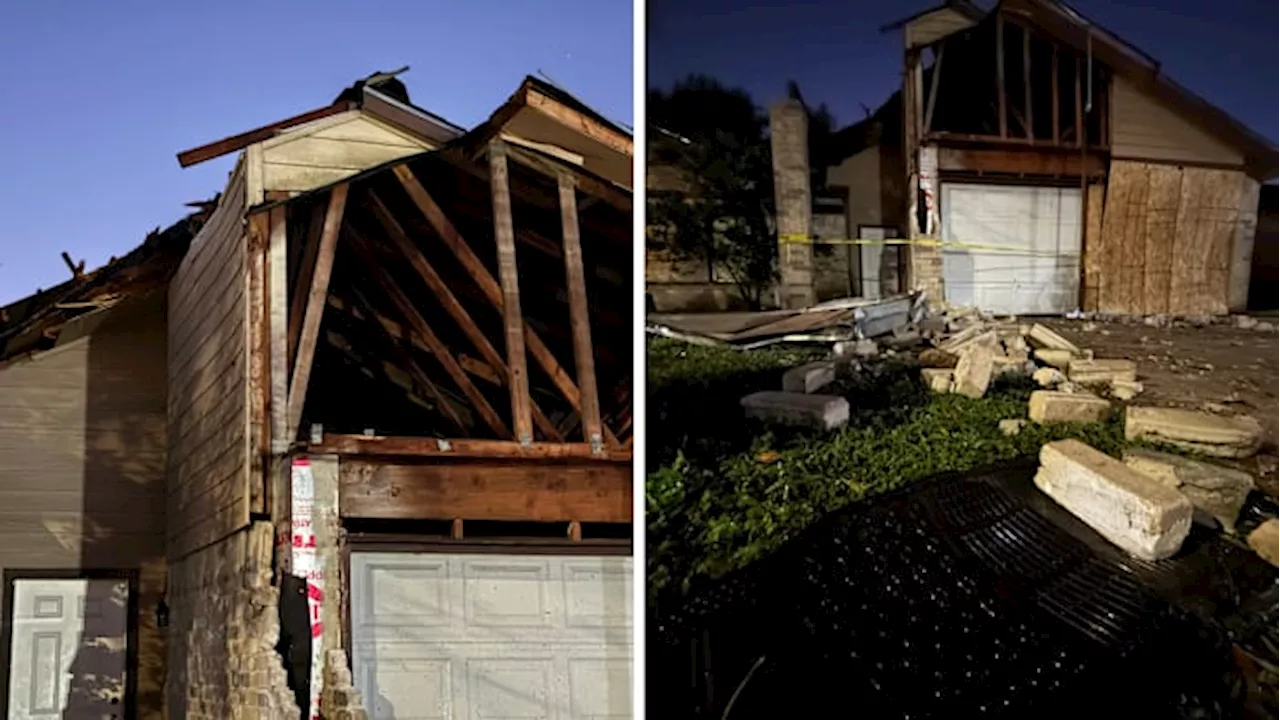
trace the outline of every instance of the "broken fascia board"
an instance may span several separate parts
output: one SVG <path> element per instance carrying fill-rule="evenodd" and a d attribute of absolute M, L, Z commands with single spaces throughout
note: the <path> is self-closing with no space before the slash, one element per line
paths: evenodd
<path fill-rule="evenodd" d="M 701 335 L 679 331 L 662 325 L 648 324 L 645 329 L 647 333 L 660 336 L 683 341 L 691 344 L 709 347 L 736 347 L 723 341 Z"/>

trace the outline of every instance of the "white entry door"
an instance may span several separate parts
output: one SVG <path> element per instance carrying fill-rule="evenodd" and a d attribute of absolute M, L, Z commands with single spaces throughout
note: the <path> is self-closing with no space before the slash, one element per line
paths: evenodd
<path fill-rule="evenodd" d="M 127 668 L 128 588 L 127 580 L 51 580 L 19 579 L 14 581 L 8 719 L 13 720 L 121 720 L 124 716 L 124 699 Z"/>
<path fill-rule="evenodd" d="M 418 719 L 542 718 L 549 720 L 623 719 L 631 717 L 631 564 L 630 557 L 471 554 L 352 553 L 351 564 L 351 614 L 354 676 L 371 720 Z"/>
<path fill-rule="evenodd" d="M 1078 307 L 1081 253 L 1081 190 L 1066 188 L 943 183 L 941 203 L 942 239 L 947 244 L 943 253 L 944 291 L 948 304 L 975 307 L 998 314 L 1062 314 Z"/>

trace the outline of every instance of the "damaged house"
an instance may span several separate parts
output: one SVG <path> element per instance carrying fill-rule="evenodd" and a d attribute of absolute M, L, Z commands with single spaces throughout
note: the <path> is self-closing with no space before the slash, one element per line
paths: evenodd
<path fill-rule="evenodd" d="M 1261 184 L 1276 177 L 1277 152 L 1270 142 L 1168 78 L 1154 59 L 1055 0 L 1005 0 L 989 13 L 961 0 L 930 9 L 886 28 L 904 34 L 905 63 L 904 85 L 876 115 L 847 132 L 862 139 L 828 175 L 830 184 L 846 188 L 848 233 L 867 241 L 852 256 L 864 295 L 875 296 L 882 283 L 924 289 L 931 297 L 1000 313 L 1055 314 L 1077 309 L 1117 314 L 1217 315 L 1247 309 Z M 883 237 L 916 239 L 882 244 Z"/>
<path fill-rule="evenodd" d="M 184 167 L 237 152 L 236 166 L 218 200 L 108 267 L 9 307 L 0 327 L 0 492 L 33 508 L 3 524 L 5 683 L 10 717 L 32 717 L 86 703 L 85 711 L 134 717 L 342 717 L 363 707 L 370 717 L 423 716 L 627 715 L 631 700 L 631 135 L 555 86 L 530 77 L 486 122 L 468 132 L 413 105 L 395 72 L 357 82 L 327 106 L 179 154 Z M 95 687 L 77 687 L 92 666 Z"/>

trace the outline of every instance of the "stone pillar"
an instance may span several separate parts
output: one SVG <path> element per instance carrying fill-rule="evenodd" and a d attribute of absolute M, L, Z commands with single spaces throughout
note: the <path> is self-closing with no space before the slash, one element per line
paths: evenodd
<path fill-rule="evenodd" d="M 913 196 L 917 201 L 912 205 L 917 215 L 912 219 L 915 226 L 911 239 L 917 241 L 908 246 L 908 251 L 912 289 L 923 291 L 930 305 L 941 305 L 944 300 L 942 249 L 934 242 L 940 239 L 940 231 L 938 167 L 938 155 L 936 146 L 920 146 L 917 152 L 917 186 L 913 188 Z"/>
<path fill-rule="evenodd" d="M 775 192 L 776 222 L 779 241 L 779 300 L 781 307 L 787 309 L 808 307 L 816 303 L 813 279 L 813 256 L 811 219 L 812 205 L 809 170 L 807 113 L 802 103 L 794 98 L 774 104 L 770 111 L 771 145 Z"/>

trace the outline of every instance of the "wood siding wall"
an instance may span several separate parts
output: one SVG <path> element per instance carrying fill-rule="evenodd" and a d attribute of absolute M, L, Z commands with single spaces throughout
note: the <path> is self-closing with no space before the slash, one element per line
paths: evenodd
<path fill-rule="evenodd" d="M 302 192 L 323 186 L 389 161 L 432 149 L 430 144 L 360 111 L 350 111 L 300 127 L 265 142 L 246 155 L 247 162 L 260 162 L 261 191 Z M 249 206 L 261 203 L 263 197 L 250 197 Z M 259 173 L 256 167 L 250 173 Z"/>
<path fill-rule="evenodd" d="M 194 241 L 169 287 L 169 418 L 168 521 L 169 557 L 178 559 L 247 525 L 251 508 L 248 359 L 248 255 L 244 217 L 246 190 L 244 162 L 234 172 L 218 207 Z"/>
<path fill-rule="evenodd" d="M 976 23 L 962 13 L 947 8 L 943 8 L 918 17 L 905 26 L 905 41 L 908 48 L 927 45 L 958 31 L 971 27 Z"/>
<path fill-rule="evenodd" d="M 140 570 L 138 702 L 140 718 L 161 718 L 164 640 L 156 625 L 155 607 L 165 588 L 164 507 L 166 435 L 166 351 L 164 291 L 106 310 L 91 334 L 0 369 L 0 569 L 70 569 L 97 568 Z"/>
<path fill-rule="evenodd" d="M 1086 243 L 1086 309 L 1119 314 L 1168 314 L 1179 315 L 1226 314 L 1229 309 L 1229 282 L 1234 243 L 1256 223 L 1256 185 L 1244 172 L 1113 160 L 1106 192 L 1101 232 L 1096 243 Z"/>
<path fill-rule="evenodd" d="M 1115 77 L 1112 84 L 1111 113 L 1112 154 L 1115 158 L 1213 165 L 1243 165 L 1244 159 L 1240 152 L 1214 137 L 1175 111 L 1143 93 L 1123 78 Z"/>

